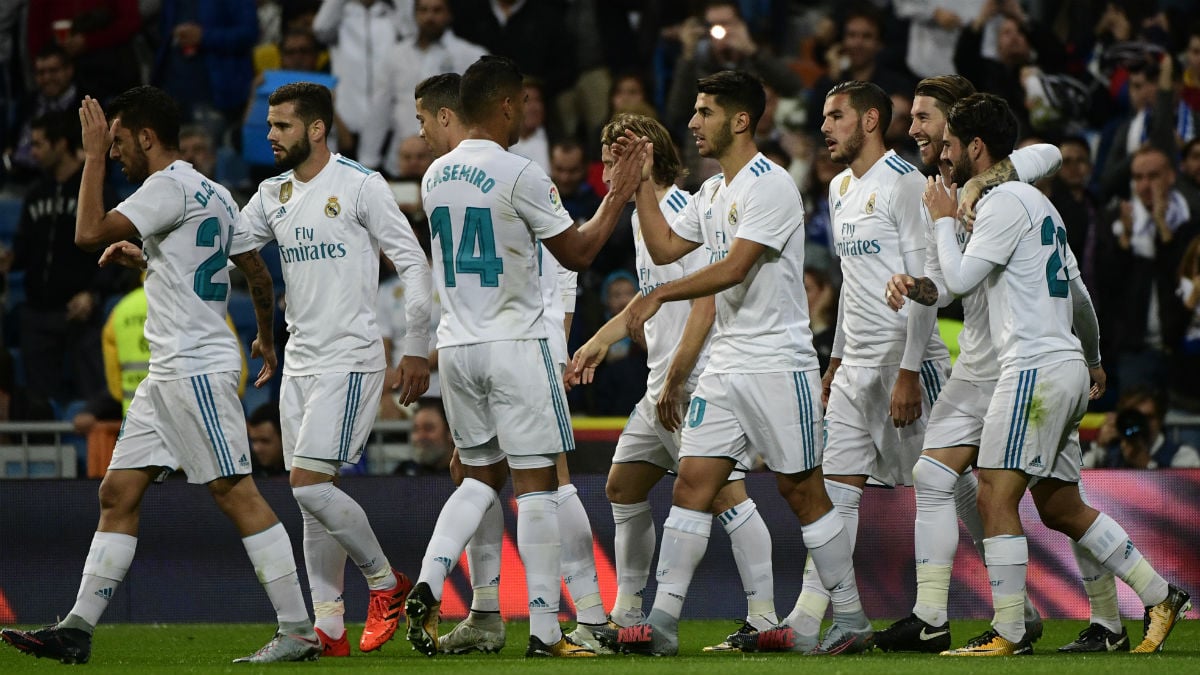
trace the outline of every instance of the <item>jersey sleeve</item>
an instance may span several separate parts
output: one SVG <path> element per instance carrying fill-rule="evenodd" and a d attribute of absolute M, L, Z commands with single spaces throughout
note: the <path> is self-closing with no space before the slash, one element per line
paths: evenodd
<path fill-rule="evenodd" d="M 187 197 L 181 184 L 160 172 L 149 177 L 130 197 L 118 204 L 115 209 L 130 220 L 143 239 L 168 232 L 181 224 L 185 219 Z"/>
<path fill-rule="evenodd" d="M 269 226 L 261 199 L 261 192 L 256 192 L 240 212 L 236 221 L 230 255 L 236 255 L 253 250 L 257 250 L 275 238 L 273 230 Z"/>
<path fill-rule="evenodd" d="M 919 172 L 914 171 L 899 177 L 893 188 L 890 207 L 892 216 L 899 232 L 901 253 L 905 254 L 927 248 L 926 233 L 927 229 L 922 198 L 925 182 L 924 177 Z"/>
<path fill-rule="evenodd" d="M 670 227 L 677 235 L 686 240 L 696 243 L 703 243 L 704 241 L 699 205 L 706 192 L 703 188 L 689 201 L 684 208 L 674 219 L 669 222 Z"/>
<path fill-rule="evenodd" d="M 746 192 L 747 197 L 739 215 L 740 224 L 735 237 L 759 243 L 776 251 L 782 251 L 794 232 L 803 225 L 803 208 L 795 187 L 790 178 L 780 172 L 779 177 L 790 184 L 784 186 L 780 180 L 773 181 L 777 185 L 765 184 Z M 768 172 L 767 176 L 777 175 Z"/>
<path fill-rule="evenodd" d="M 563 232 L 573 225 L 573 220 L 562 205 L 557 189 L 545 173 L 536 163 L 531 161 L 520 173 L 515 181 L 512 198 L 513 206 L 519 216 L 530 228 L 538 239 L 545 239 L 553 237 Z"/>
<path fill-rule="evenodd" d="M 381 174 L 372 173 L 363 180 L 359 197 L 359 214 L 362 224 L 380 244 L 381 250 L 395 266 L 404 288 L 406 332 L 404 338 L 404 355 L 428 358 L 429 332 L 432 291 L 432 278 L 428 262 L 409 223 L 401 211 Z"/>
<path fill-rule="evenodd" d="M 1019 181 L 1031 184 L 1055 174 L 1061 166 L 1062 158 L 1061 151 L 1056 146 L 1049 144 L 1036 144 L 1014 150 L 1009 157 Z"/>
<path fill-rule="evenodd" d="M 989 208 L 983 208 L 981 203 L 972 234 L 963 255 L 979 258 L 998 265 L 1006 265 L 1015 249 L 1028 224 L 1028 218 L 1025 209 L 1015 195 L 1005 192 L 993 192 L 988 198 Z"/>

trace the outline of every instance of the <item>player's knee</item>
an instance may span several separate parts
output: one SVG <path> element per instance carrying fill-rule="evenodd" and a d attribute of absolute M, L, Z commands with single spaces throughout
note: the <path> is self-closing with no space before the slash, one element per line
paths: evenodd
<path fill-rule="evenodd" d="M 137 511 L 143 492 L 134 483 L 121 480 L 115 477 L 122 472 L 109 472 L 102 481 L 98 491 L 98 495 L 101 511 L 113 513 L 126 514 Z"/>

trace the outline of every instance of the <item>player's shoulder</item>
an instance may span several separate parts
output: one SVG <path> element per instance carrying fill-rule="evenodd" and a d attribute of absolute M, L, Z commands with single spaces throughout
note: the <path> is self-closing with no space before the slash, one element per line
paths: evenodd
<path fill-rule="evenodd" d="M 909 162 L 899 155 L 892 152 L 887 154 L 880 160 L 887 171 L 882 172 L 884 176 L 891 180 L 896 180 L 905 176 L 913 176 L 920 177 L 921 173 L 916 166 Z"/>
<path fill-rule="evenodd" d="M 691 199 L 691 195 L 685 191 L 675 186 L 671 186 L 665 195 L 661 203 L 664 211 L 673 214 L 679 214 L 684 210 Z"/>
<path fill-rule="evenodd" d="M 368 168 L 356 161 L 338 154 L 333 154 L 332 159 L 334 166 L 341 174 L 354 175 L 369 176 L 378 172 Z"/>

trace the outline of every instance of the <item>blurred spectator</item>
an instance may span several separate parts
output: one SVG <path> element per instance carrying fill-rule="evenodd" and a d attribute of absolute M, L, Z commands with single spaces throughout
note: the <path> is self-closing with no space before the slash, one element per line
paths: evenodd
<path fill-rule="evenodd" d="M 611 345 L 603 363 L 596 371 L 593 388 L 591 412 L 600 415 L 628 415 L 644 394 L 648 370 L 644 346 L 626 338 Z M 626 270 L 617 270 L 607 276 L 601 290 L 601 299 L 605 309 L 605 321 L 620 313 L 638 292 L 636 277 Z"/>
<path fill-rule="evenodd" d="M 600 206 L 601 198 L 585 180 L 587 172 L 583 146 L 573 138 L 555 142 L 551 150 L 551 165 L 549 175 L 557 189 L 564 208 L 577 223 L 584 223 L 592 217 Z"/>
<path fill-rule="evenodd" d="M 181 128 L 179 138 L 179 147 L 182 159 L 191 164 L 200 174 L 222 182 L 216 174 L 217 159 L 212 140 L 205 128 L 199 125 L 191 125 Z"/>
<path fill-rule="evenodd" d="M 284 459 L 279 407 L 277 402 L 267 402 L 255 409 L 248 417 L 246 423 L 252 457 L 253 469 L 256 477 L 263 477 L 286 474 Z"/>
<path fill-rule="evenodd" d="M 226 131 L 241 122 L 253 77 L 252 56 L 258 37 L 257 15 L 254 4 L 243 0 L 163 0 L 160 21 L 163 38 L 155 58 L 153 81 L 173 96 L 180 106 L 185 121 L 205 125 L 214 139 L 224 139 Z"/>
<path fill-rule="evenodd" d="M 689 17 L 678 31 L 682 51 L 676 64 L 671 86 L 666 102 L 664 116 L 667 128 L 678 137 L 682 137 L 696 101 L 695 84 L 697 80 L 722 70 L 742 70 L 755 75 L 781 95 L 790 97 L 800 94 L 803 86 L 798 76 L 790 69 L 785 61 L 771 54 L 769 49 L 756 43 L 750 34 L 737 2 L 730 0 L 708 0 L 701 15 Z"/>
<path fill-rule="evenodd" d="M 840 25 L 840 40 L 829 47 L 825 55 L 827 72 L 814 83 L 810 98 L 807 119 L 808 128 L 814 131 L 818 130 L 823 120 L 823 106 L 826 93 L 838 82 L 849 80 L 867 81 L 878 85 L 887 93 L 912 91 L 914 84 L 909 77 L 881 62 L 880 55 L 884 47 L 884 15 L 872 5 L 864 2 L 850 6 Z"/>
<path fill-rule="evenodd" d="M 1152 389 L 1139 387 L 1127 391 L 1122 395 L 1115 412 L 1108 413 L 1096 439 L 1083 457 L 1083 466 L 1089 468 L 1128 468 L 1132 469 L 1193 468 L 1200 467 L 1200 455 L 1195 448 L 1169 440 L 1163 432 L 1166 406 L 1162 396 Z"/>
<path fill-rule="evenodd" d="M 26 300 L 21 317 L 21 346 L 26 386 L 35 394 L 64 402 L 93 395 L 105 387 L 101 354 L 100 336 L 106 295 L 110 292 L 115 273 L 97 269 L 98 253 L 87 253 L 74 245 L 76 202 L 82 175 L 81 136 L 77 113 L 61 112 L 40 117 L 32 123 L 32 155 L 44 172 L 24 198 L 10 269 L 25 271 Z M 70 358 L 69 379 L 74 386 L 63 388 L 63 367 L 65 358 Z M 106 190 L 105 207 L 116 206 L 115 197 Z"/>
<path fill-rule="evenodd" d="M 1159 149 L 1168 157 L 1176 157 L 1178 148 L 1175 92 L 1172 81 L 1172 61 L 1165 57 L 1161 62 L 1141 61 L 1129 67 L 1128 84 L 1130 112 L 1117 128 L 1102 169 L 1101 186 L 1104 193 L 1125 196 L 1129 187 L 1131 159 L 1137 149 L 1147 143 Z"/>
<path fill-rule="evenodd" d="M 1200 114 L 1200 18 L 1190 28 L 1187 36 L 1186 49 L 1184 54 L 1181 95 L 1182 99 L 1194 113 Z"/>
<path fill-rule="evenodd" d="M 416 86 L 427 77 L 448 72 L 461 73 L 487 52 L 483 48 L 459 38 L 452 30 L 453 20 L 449 0 L 414 0 L 414 11 L 417 33 L 415 39 L 398 42 L 391 57 L 395 63 L 404 65 L 393 70 L 392 77 L 394 116 L 392 123 L 392 152 L 386 165 L 389 174 L 398 175 L 395 159 L 399 154 L 398 143 L 419 133 L 420 127 L 416 120 L 414 93 Z"/>
<path fill-rule="evenodd" d="M 141 67 L 132 43 L 142 23 L 137 0 L 33 0 L 29 3 L 27 45 L 30 56 L 37 57 L 47 45 L 56 43 L 62 47 L 73 61 L 79 82 L 87 84 L 85 94 L 104 100 L 141 83 Z"/>
<path fill-rule="evenodd" d="M 55 417 L 53 408 L 48 399 L 31 391 L 16 383 L 13 355 L 6 349 L 0 349 L 0 422 L 19 421 L 38 421 L 53 420 Z M 10 445 L 22 443 L 20 436 L 13 437 L 0 433 L 0 445 Z M 31 441 L 37 442 L 37 438 L 30 438 Z"/>
<path fill-rule="evenodd" d="M 1117 333 L 1111 341 L 1118 349 L 1117 381 L 1122 389 L 1140 384 L 1160 385 L 1169 380 L 1167 352 L 1182 339 L 1186 313 L 1175 292 L 1178 285 L 1177 273 L 1183 253 L 1200 226 L 1200 222 L 1189 211 L 1186 201 L 1174 187 L 1175 173 L 1167 156 L 1158 148 L 1145 146 L 1134 152 L 1131 164 L 1133 177 L 1133 200 L 1120 203 L 1113 229 L 1116 240 L 1113 269 L 1121 271 L 1122 281 L 1118 293 L 1112 300 L 1113 326 Z"/>
<path fill-rule="evenodd" d="M 1192 139 L 1185 144 L 1181 153 L 1180 172 L 1177 181 L 1177 187 L 1187 200 L 1191 212 L 1200 214 L 1200 137 Z"/>
<path fill-rule="evenodd" d="M 20 99 L 16 111 L 16 123 L 13 128 L 17 130 L 17 136 L 6 140 L 5 162 L 9 172 L 19 179 L 33 178 L 41 169 L 31 153 L 32 139 L 31 124 L 34 119 L 56 112 L 77 113 L 82 98 L 74 79 L 75 70 L 70 58 L 62 47 L 56 44 L 47 44 L 34 60 L 34 90 Z"/>
<path fill-rule="evenodd" d="M 1196 376 L 1200 369 L 1200 236 L 1194 236 L 1183 254 L 1178 273 L 1177 297 L 1182 306 L 1185 317 L 1183 335 L 1172 361 L 1170 388 L 1175 406 L 1193 413 L 1200 413 L 1200 383 Z"/>
<path fill-rule="evenodd" d="M 548 175 L 550 171 L 549 139 L 545 126 L 546 119 L 545 96 L 545 89 L 542 81 L 526 76 L 524 90 L 526 98 L 522 125 L 518 142 L 509 148 L 509 152 L 534 160 Z"/>
<path fill-rule="evenodd" d="M 418 135 L 412 135 L 402 140 L 398 149 L 396 180 L 391 183 L 398 205 L 415 229 L 426 221 L 426 216 L 420 197 L 420 183 L 426 171 L 432 163 L 433 156 L 428 143 Z"/>
<path fill-rule="evenodd" d="M 886 147 L 894 151 L 904 159 L 915 166 L 921 166 L 923 163 L 920 157 L 915 140 L 910 137 L 908 132 L 913 120 L 911 113 L 913 98 L 910 92 L 896 92 L 889 94 L 893 107 L 893 113 L 890 124 L 885 132 L 885 141 Z"/>
<path fill-rule="evenodd" d="M 570 0 L 566 5 L 566 29 L 574 43 L 575 65 L 578 75 L 574 83 L 555 99 L 556 123 L 552 128 L 556 136 L 580 138 L 585 134 L 599 130 L 611 117 L 609 98 L 613 83 L 613 75 L 646 66 L 650 61 L 649 55 L 638 48 L 631 14 L 646 4 L 640 0 Z M 599 144 L 593 148 L 589 138 L 589 156 L 599 159 Z M 638 13 L 638 21 L 642 19 L 645 13 Z"/>
<path fill-rule="evenodd" d="M 315 48 L 315 63 L 311 66 L 297 67 L 284 65 L 283 43 L 291 32 L 311 33 L 314 19 L 321 4 L 320 0 L 296 0 L 287 4 L 282 19 L 282 32 L 275 30 L 275 36 L 270 42 L 265 34 L 260 11 L 260 33 L 259 44 L 255 47 L 253 56 L 254 72 L 256 78 L 267 70 L 283 69 L 329 71 L 329 52 L 317 42 Z"/>
<path fill-rule="evenodd" d="M 613 78 L 609 96 L 609 118 L 623 112 L 628 112 L 649 108 L 652 112 L 654 107 L 650 104 L 646 83 L 642 76 L 635 72 L 625 72 L 615 75 Z M 600 134 L 597 130 L 594 136 L 599 139 Z M 657 112 L 653 111 L 655 118 L 657 118 Z"/>
<path fill-rule="evenodd" d="M 513 60 L 525 76 L 536 79 L 541 83 L 545 101 L 554 101 L 560 93 L 571 87 L 576 81 L 578 72 L 576 58 L 575 37 L 566 25 L 565 2 L 517 0 L 452 0 L 453 13 L 456 18 L 455 33 L 460 37 L 485 49 L 490 53 L 507 57 Z"/>
<path fill-rule="evenodd" d="M 828 366 L 833 347 L 837 316 L 838 294 L 827 272 L 818 268 L 806 267 L 804 271 L 804 287 L 806 293 L 814 345 L 818 357 L 820 372 L 824 373 Z"/>
<path fill-rule="evenodd" d="M 909 29 L 906 62 L 908 68 L 918 79 L 956 73 L 953 61 L 953 50 L 946 47 L 957 42 L 960 30 L 978 15 L 987 0 L 894 0 L 894 12 L 899 19 L 909 21 Z"/>
<path fill-rule="evenodd" d="M 1023 68 L 1037 65 L 1043 73 L 1059 73 L 1064 69 L 1065 57 L 1062 46 L 1053 35 L 1039 24 L 1029 20 L 1017 0 L 985 0 L 979 13 L 972 22 L 961 30 L 954 52 L 954 62 L 957 73 L 969 79 L 978 90 L 993 93 L 1007 99 L 1020 124 L 1021 136 L 1028 135 L 1031 128 L 1030 117 L 1023 80 Z M 996 16 L 1001 17 L 996 34 L 994 58 L 985 57 L 984 28 Z"/>
<path fill-rule="evenodd" d="M 1066 227 L 1069 247 L 1075 255 L 1082 278 L 1089 291 L 1101 320 L 1102 329 L 1107 328 L 1103 316 L 1106 309 L 1104 301 L 1110 293 L 1105 286 L 1112 286 L 1101 278 L 1106 268 L 1102 263 L 1111 252 L 1113 237 L 1110 228 L 1101 225 L 1100 217 L 1101 209 L 1095 196 L 1088 188 L 1092 174 L 1092 165 L 1089 144 L 1081 137 L 1068 137 L 1059 146 L 1062 157 L 1062 166 L 1051 182 L 1050 199 L 1060 214 Z M 1108 335 L 1107 331 L 1102 330 L 1102 335 Z"/>
<path fill-rule="evenodd" d="M 310 28 L 288 28 L 284 34 L 277 46 L 279 57 L 276 64 L 268 66 L 261 72 L 256 75 L 253 81 L 252 89 L 256 89 L 265 82 L 265 72 L 275 70 L 281 70 L 299 72 L 316 72 L 320 70 L 319 59 L 322 52 L 321 47 Z"/>
<path fill-rule="evenodd" d="M 813 157 L 811 175 L 808 188 L 803 193 L 806 214 L 804 222 L 805 232 L 805 255 L 806 265 L 829 270 L 832 266 L 831 274 L 838 279 L 837 264 L 833 255 L 834 248 L 833 243 L 829 193 L 831 181 L 844 169 L 833 161 L 824 143 L 812 143 Z"/>
<path fill-rule="evenodd" d="M 392 118 L 391 79 L 398 64 L 390 58 L 397 40 L 396 10 L 391 3 L 380 0 L 324 0 L 314 20 L 313 31 L 320 40 L 331 48 L 332 73 L 337 80 L 334 96 L 336 137 L 338 151 L 371 169 L 381 170 Z"/>
<path fill-rule="evenodd" d="M 436 399 L 422 399 L 416 412 L 413 417 L 410 439 L 413 455 L 411 459 L 400 462 L 393 472 L 398 475 L 413 476 L 437 474 L 448 474 L 454 443 L 442 406 Z"/>
<path fill-rule="evenodd" d="M 6 148 L 11 130 L 12 117 L 15 110 L 17 85 L 22 82 L 17 65 L 24 62 L 19 53 L 19 35 L 16 29 L 26 0 L 0 0 L 0 125 L 2 125 Z"/>

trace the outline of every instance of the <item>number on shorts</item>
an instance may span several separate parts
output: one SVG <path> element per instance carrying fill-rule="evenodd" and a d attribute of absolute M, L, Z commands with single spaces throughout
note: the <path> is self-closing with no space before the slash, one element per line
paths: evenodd
<path fill-rule="evenodd" d="M 449 207 L 439 205 L 430 216 L 431 237 L 439 239 L 446 287 L 456 287 L 456 274 L 475 274 L 479 276 L 481 287 L 498 287 L 499 277 L 503 272 L 503 260 L 496 255 L 495 239 L 490 208 L 466 207 L 462 238 L 455 252 Z"/>
<path fill-rule="evenodd" d="M 216 251 L 199 265 L 194 274 L 194 290 L 203 301 L 226 301 L 229 293 L 229 284 L 222 282 L 215 282 L 211 279 L 226 268 L 228 257 L 228 249 L 220 245 L 221 224 L 218 218 L 211 217 L 204 220 L 197 230 L 196 245 L 205 248 L 218 247 Z"/>
<path fill-rule="evenodd" d="M 688 412 L 688 425 L 692 428 L 698 427 L 702 423 L 706 407 L 706 401 L 698 397 L 693 397 Z"/>
<path fill-rule="evenodd" d="M 1041 241 L 1043 245 L 1056 246 L 1046 265 L 1046 273 L 1049 295 L 1056 298 L 1066 298 L 1069 294 L 1069 283 L 1063 270 L 1066 259 L 1067 245 L 1067 238 L 1065 228 L 1061 227 L 1056 227 L 1051 217 L 1046 217 L 1043 221 L 1041 231 Z"/>

